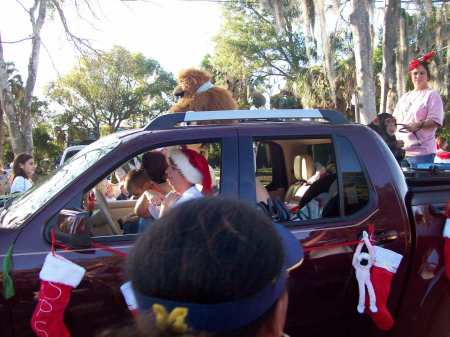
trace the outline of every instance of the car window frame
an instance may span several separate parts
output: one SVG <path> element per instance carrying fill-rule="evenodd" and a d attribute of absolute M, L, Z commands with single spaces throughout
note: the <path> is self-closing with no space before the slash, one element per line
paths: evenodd
<path fill-rule="evenodd" d="M 321 218 L 302 221 L 288 221 L 281 223 L 285 226 L 294 229 L 322 228 L 332 227 L 337 224 L 341 224 L 345 226 L 347 223 L 350 225 L 358 221 L 371 215 L 376 210 L 376 191 L 368 173 L 367 167 L 364 164 L 349 138 L 344 135 L 337 133 L 331 133 L 303 134 L 305 135 L 283 133 L 279 135 L 271 133 L 263 134 L 259 132 L 253 132 L 250 137 L 246 131 L 244 135 L 239 135 L 240 146 L 240 153 L 245 151 L 242 147 L 246 145 L 245 142 L 250 138 L 249 146 L 253 147 L 253 142 L 262 140 L 271 141 L 277 140 L 312 139 L 317 139 L 326 138 L 332 141 L 336 159 L 336 171 L 337 175 L 340 207 L 340 217 Z M 341 156 L 339 155 L 340 151 L 337 146 L 336 137 L 343 137 L 349 142 L 361 168 L 368 185 L 369 195 L 369 199 L 365 206 L 356 212 L 350 215 L 345 215 L 344 202 L 344 197 L 342 169 L 340 161 Z M 255 170 L 253 167 L 253 179 L 256 179 Z M 256 194 L 255 198 L 251 200 L 256 206 Z M 255 184 L 252 188 L 256 189 Z"/>
<path fill-rule="evenodd" d="M 137 147 L 135 151 L 131 152 L 117 160 L 106 170 L 102 170 L 101 174 L 97 173 L 96 178 L 83 187 L 80 187 L 70 200 L 57 209 L 58 210 L 49 216 L 43 227 L 43 233 L 44 239 L 47 243 L 51 243 L 50 234 L 51 220 L 58 216 L 59 212 L 69 203 L 81 193 L 83 194 L 91 189 L 109 174 L 113 171 L 111 167 L 117 168 L 136 156 L 145 152 L 158 148 L 176 145 L 203 143 L 221 143 L 221 172 L 219 194 L 224 195 L 237 194 L 238 185 L 236 183 L 233 190 L 233 184 L 227 182 L 234 176 L 233 171 L 237 171 L 237 165 L 238 161 L 237 154 L 237 132 L 232 128 L 223 128 L 221 134 L 215 127 L 215 132 L 210 132 L 206 130 L 202 130 L 196 129 L 195 136 L 190 136 L 193 134 L 190 129 L 178 130 L 168 130 L 158 131 L 157 133 L 149 132 L 142 135 L 142 141 L 137 143 L 145 143 L 145 145 Z M 96 236 L 94 241 L 101 242 L 114 242 L 135 241 L 141 233 L 127 234 L 103 236 Z M 168 136 L 167 140 L 159 141 L 155 137 L 163 134 Z M 234 160 L 229 156 L 233 157 L 233 150 L 236 154 Z M 148 141 L 152 139 L 156 141 Z"/>

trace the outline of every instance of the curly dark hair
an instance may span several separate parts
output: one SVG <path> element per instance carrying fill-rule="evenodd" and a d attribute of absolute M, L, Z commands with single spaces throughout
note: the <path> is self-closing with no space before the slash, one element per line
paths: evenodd
<path fill-rule="evenodd" d="M 272 225 L 271 220 L 251 206 L 240 201 L 215 197 L 217 198 L 202 198 L 186 202 L 174 208 L 166 215 L 157 221 L 140 237 L 129 256 L 128 265 L 128 273 L 135 288 L 141 293 L 148 296 L 183 302 L 210 304 L 227 302 L 250 297 L 263 289 L 279 275 L 283 264 L 284 255 L 280 239 Z M 115 336 L 179 337 L 198 336 L 231 337 L 254 337 L 274 311 L 276 302 L 266 313 L 248 325 L 233 331 L 217 333 L 211 333 L 191 330 L 187 333 L 177 334 L 168 330 L 161 331 L 153 325 L 154 319 L 151 314 L 142 314 L 134 328 L 128 328 Z"/>

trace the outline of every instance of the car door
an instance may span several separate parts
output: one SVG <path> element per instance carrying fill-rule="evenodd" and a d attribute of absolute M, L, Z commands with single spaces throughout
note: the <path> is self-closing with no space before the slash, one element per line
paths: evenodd
<path fill-rule="evenodd" d="M 221 167 L 220 194 L 238 195 L 237 146 L 236 130 L 231 127 L 216 127 L 212 130 L 206 128 L 168 130 L 155 132 L 142 132 L 134 135 L 128 139 L 124 138 L 120 146 L 89 169 L 75 182 L 56 198 L 45 206 L 34 218 L 25 224 L 15 242 L 13 260 L 14 265 L 13 276 L 17 295 L 9 302 L 12 314 L 12 320 L 16 337 L 34 336 L 30 326 L 30 321 L 36 302 L 36 293 L 39 288 L 39 273 L 45 257 L 50 252 L 50 243 L 45 239 L 46 225 L 57 216 L 60 210 L 69 206 L 80 205 L 83 193 L 91 188 L 116 167 L 138 154 L 149 150 L 169 145 L 188 143 L 199 143 L 213 140 L 221 143 Z M 65 322 L 73 336 L 93 336 L 101 330 L 116 324 L 124 323 L 131 317 L 126 308 L 119 287 L 124 281 L 124 258 L 101 249 L 89 249 L 80 250 L 58 250 L 58 254 L 86 268 L 87 272 L 81 283 L 72 293 L 72 297 L 65 313 Z M 96 237 L 96 241 L 121 251 L 127 253 L 139 234 Z"/>
<path fill-rule="evenodd" d="M 290 293 L 288 314 L 286 324 L 286 332 L 293 336 L 360 336 L 362 331 L 373 330 L 368 316 L 358 314 L 356 310 L 358 298 L 357 285 L 352 264 L 352 258 L 355 245 L 363 230 L 367 230 L 383 216 L 377 207 L 380 190 L 371 183 L 366 169 L 359 159 L 351 143 L 345 136 L 328 126 L 270 125 L 265 127 L 239 128 L 240 176 L 240 196 L 254 202 L 256 196 L 247 190 L 255 191 L 254 141 L 276 141 L 282 145 L 297 139 L 322 139 L 326 137 L 332 141 L 335 155 L 337 175 L 337 198 L 339 202 L 338 216 L 308 220 L 288 221 L 284 223 L 301 242 L 305 250 L 305 259 L 301 267 L 291 272 L 289 286 Z M 388 194 L 385 185 L 381 194 Z M 383 219 L 388 228 L 390 224 Z M 401 226 L 401 221 L 394 226 Z M 306 145 L 309 141 L 303 141 Z"/>

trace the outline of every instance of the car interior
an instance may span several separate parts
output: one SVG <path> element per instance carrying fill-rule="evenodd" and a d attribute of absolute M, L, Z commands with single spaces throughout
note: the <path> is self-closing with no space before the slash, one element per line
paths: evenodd
<path fill-rule="evenodd" d="M 275 219 L 282 222 L 311 220 L 341 216 L 340 201 L 338 179 L 342 178 L 344 208 L 346 214 L 350 215 L 356 212 L 367 204 L 369 195 L 367 183 L 362 169 L 352 149 L 347 147 L 345 150 L 349 165 L 343 165 L 341 177 L 337 176 L 335 146 L 330 138 L 316 138 L 312 139 L 255 139 L 254 144 L 256 156 L 256 177 L 268 191 L 270 198 L 266 204 L 259 203 L 263 210 Z"/>
<path fill-rule="evenodd" d="M 142 164 L 142 153 L 117 167 L 112 171 L 107 174 L 104 178 L 93 187 L 85 191 L 83 198 L 83 210 L 90 209 L 88 222 L 89 221 L 91 233 L 93 237 L 130 234 L 134 234 L 138 231 L 136 225 L 133 230 L 127 230 L 129 223 L 137 223 L 139 219 L 134 212 L 137 200 L 137 198 L 128 196 L 124 184 L 126 176 L 131 170 L 145 169 Z M 202 154 L 208 161 L 210 168 L 210 172 L 213 179 L 213 189 L 214 193 L 218 193 L 220 184 L 220 160 L 221 156 L 219 143 L 208 143 L 206 144 L 186 144 L 186 146 Z M 157 149 L 164 153 L 165 149 Z M 90 200 L 92 200 L 90 208 L 88 205 Z M 201 184 L 197 188 L 201 190 Z"/>

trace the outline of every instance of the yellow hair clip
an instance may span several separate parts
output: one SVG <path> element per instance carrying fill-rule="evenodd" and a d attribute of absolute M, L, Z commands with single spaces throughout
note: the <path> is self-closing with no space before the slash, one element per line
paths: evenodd
<path fill-rule="evenodd" d="M 156 324 L 158 328 L 163 329 L 169 327 L 174 331 L 178 333 L 185 333 L 188 329 L 188 325 L 184 322 L 188 314 L 188 309 L 184 307 L 177 307 L 173 309 L 169 314 L 165 307 L 159 304 L 153 304 L 152 309 L 155 314 Z"/>

